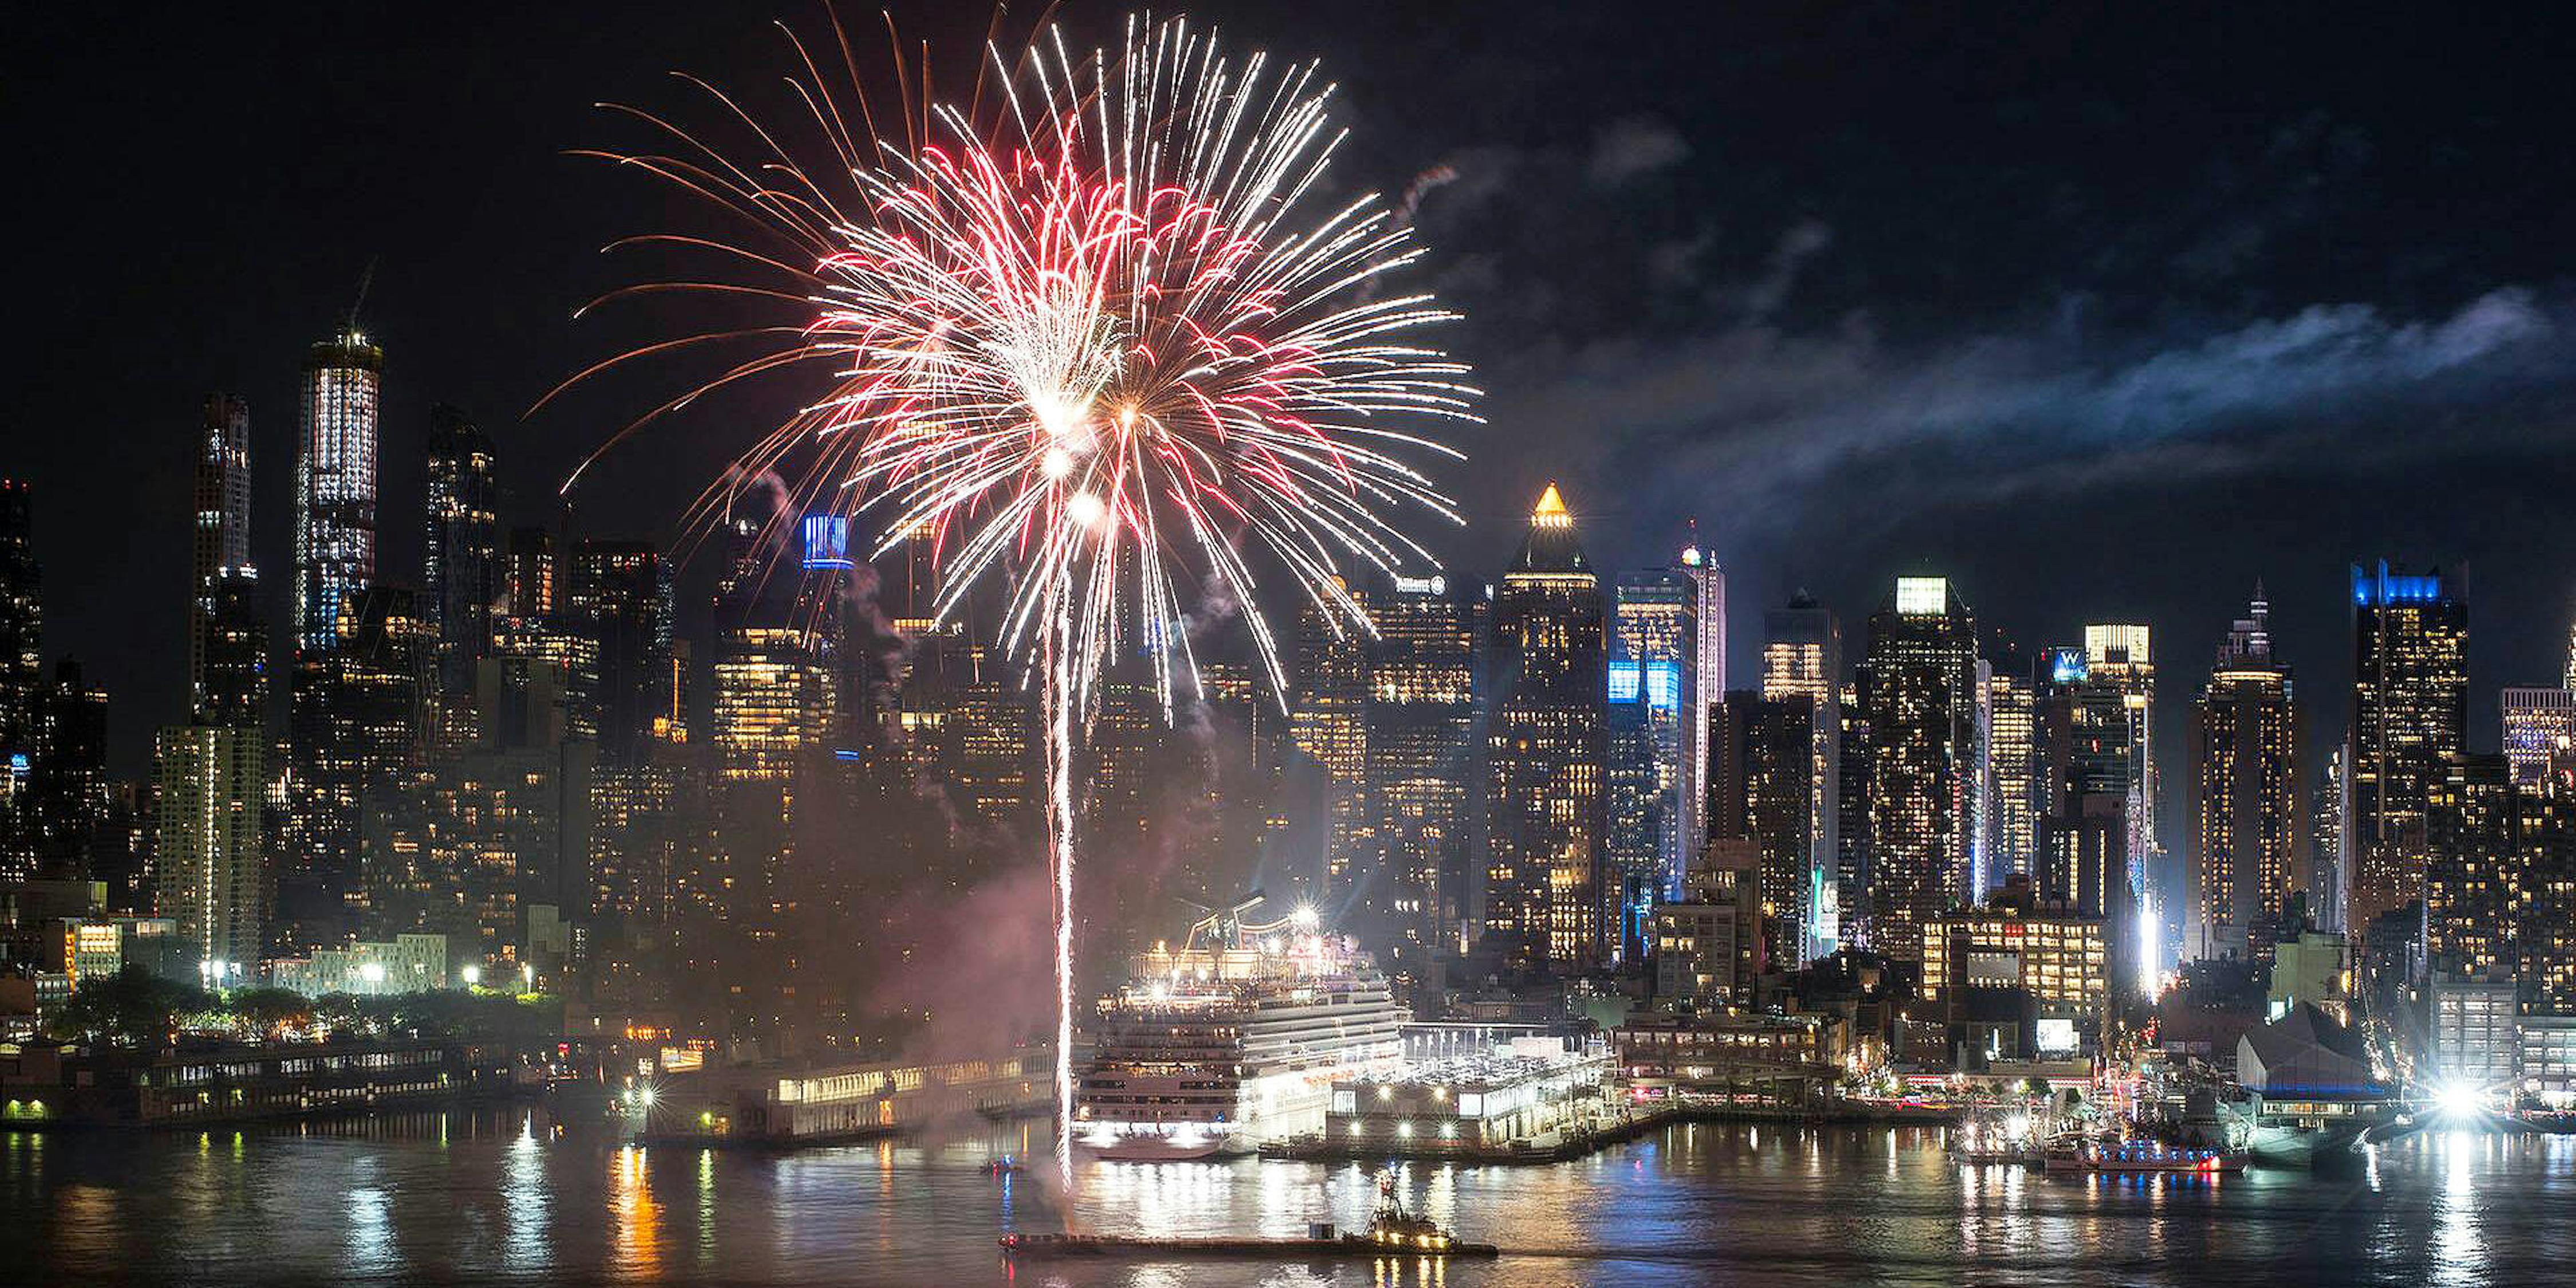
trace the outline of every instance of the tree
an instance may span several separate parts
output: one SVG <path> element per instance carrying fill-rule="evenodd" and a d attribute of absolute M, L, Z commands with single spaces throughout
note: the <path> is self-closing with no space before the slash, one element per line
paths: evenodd
<path fill-rule="evenodd" d="M 136 964 L 128 963 L 114 976 L 91 976 L 80 982 L 71 999 L 48 1025 L 50 1032 L 60 1040 L 128 1047 L 157 1047 L 168 1043 L 180 1017 L 213 1011 L 217 1006 L 216 996 L 204 988 L 158 978 Z"/>
<path fill-rule="evenodd" d="M 314 1008 L 310 1000 L 292 990 L 274 987 L 254 987 L 233 990 L 225 1000 L 225 1007 L 237 1026 L 248 1031 L 253 1036 L 273 1036 L 284 1027 L 304 1028 L 312 1024 Z"/>

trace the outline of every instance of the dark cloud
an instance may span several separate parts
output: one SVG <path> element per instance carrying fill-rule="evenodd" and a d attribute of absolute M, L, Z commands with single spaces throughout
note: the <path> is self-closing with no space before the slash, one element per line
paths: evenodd
<path fill-rule="evenodd" d="M 1652 117 L 1642 116 L 1612 121 L 1599 132 L 1590 155 L 1588 172 L 1595 185 L 1614 188 L 1645 174 L 1677 164 L 1690 155 L 1689 145 L 1673 127 Z"/>

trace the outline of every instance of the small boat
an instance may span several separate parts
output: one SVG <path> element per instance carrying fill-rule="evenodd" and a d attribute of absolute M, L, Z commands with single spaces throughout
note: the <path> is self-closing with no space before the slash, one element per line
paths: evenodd
<path fill-rule="evenodd" d="M 2177 1147 L 2149 1139 L 2084 1145 L 2068 1155 L 2050 1154 L 2047 1165 L 2050 1170 L 2073 1170 L 2104 1174 L 2158 1174 L 2209 1175 L 2241 1172 L 2245 1165 L 2242 1153 L 2216 1149 Z"/>
<path fill-rule="evenodd" d="M 1396 1194 L 1392 1175 L 1379 1179 L 1380 1205 L 1366 1234 L 1335 1233 L 1330 1223 L 1314 1223 L 1304 1238 L 1175 1238 L 1037 1233 L 1003 1235 L 998 1242 L 1005 1255 L 1017 1258 L 1088 1256 L 1151 1256 L 1225 1258 L 1401 1257 L 1488 1258 L 1500 1255 L 1496 1244 L 1461 1241 L 1428 1217 L 1407 1211 Z"/>

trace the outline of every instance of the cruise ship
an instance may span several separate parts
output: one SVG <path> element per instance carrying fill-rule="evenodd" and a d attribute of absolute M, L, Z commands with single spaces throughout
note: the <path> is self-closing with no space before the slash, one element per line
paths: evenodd
<path fill-rule="evenodd" d="M 1133 979 L 1100 1002 L 1077 1085 L 1073 1130 L 1078 1143 L 1099 1157 L 1135 1161 L 1175 1161 L 1251 1152 L 1266 1140 L 1321 1131 L 1333 1082 L 1395 1069 L 1401 1062 L 1401 1028 L 1410 1015 L 1394 1000 L 1385 977 L 1344 938 L 1322 932 L 1308 909 L 1266 923 L 1245 915 L 1262 901 L 1258 894 L 1195 922 L 1176 951 L 1164 943 L 1135 957 Z"/>

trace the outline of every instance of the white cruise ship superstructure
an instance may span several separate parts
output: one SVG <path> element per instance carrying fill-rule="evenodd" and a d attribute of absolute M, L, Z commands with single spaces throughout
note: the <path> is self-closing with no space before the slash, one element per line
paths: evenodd
<path fill-rule="evenodd" d="M 1307 911 L 1270 923 L 1246 922 L 1242 914 L 1260 901 L 1257 897 L 1196 922 L 1177 952 L 1162 944 L 1136 957 L 1134 979 L 1100 1002 L 1078 1078 L 1074 1131 L 1079 1142 L 1104 1158 L 1171 1161 L 1251 1150 L 1267 1139 L 1320 1131 L 1334 1081 L 1392 1069 L 1401 1063 L 1401 1026 L 1410 1018 L 1378 971 L 1343 938 L 1321 933 Z"/>

